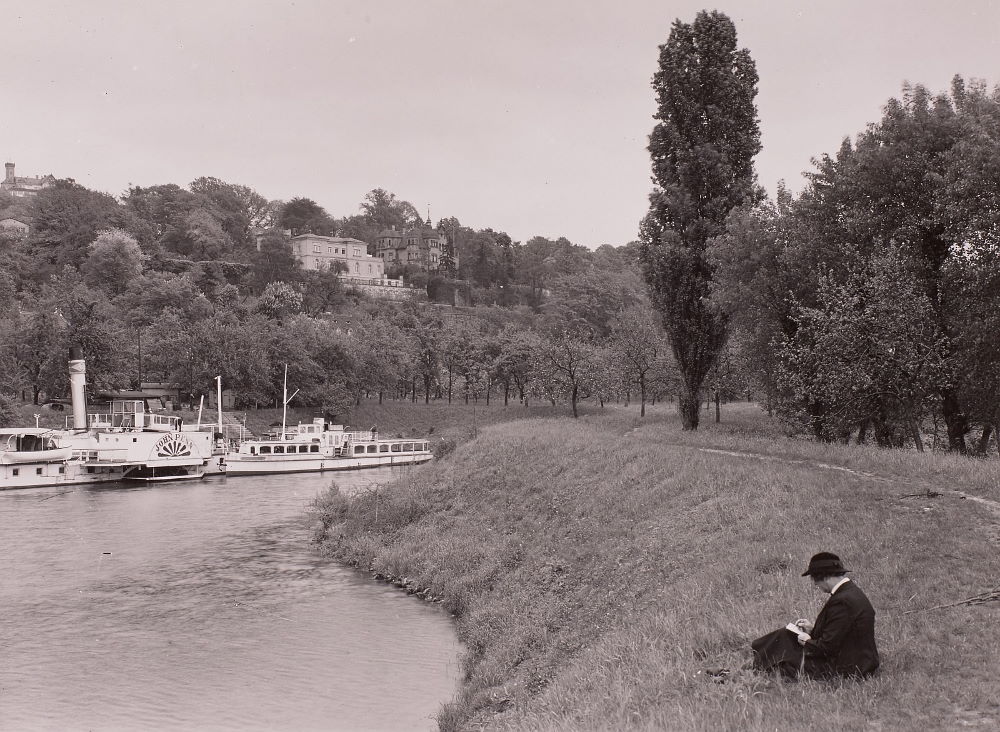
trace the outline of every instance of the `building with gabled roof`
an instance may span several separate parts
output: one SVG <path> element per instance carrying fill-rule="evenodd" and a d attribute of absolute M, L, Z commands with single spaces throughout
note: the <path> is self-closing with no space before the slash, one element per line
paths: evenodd
<path fill-rule="evenodd" d="M 440 268 L 442 257 L 446 250 L 444 235 L 432 227 L 429 217 L 426 223 L 420 226 L 398 231 L 393 227 L 380 232 L 376 241 L 376 256 L 384 262 L 386 266 L 415 266 L 425 271 L 433 272 Z M 457 256 L 452 254 L 453 259 L 457 269 Z"/>
<path fill-rule="evenodd" d="M 0 218 L 0 232 L 11 233 L 18 236 L 27 236 L 30 231 L 30 225 L 24 221 L 14 217 Z"/>
<path fill-rule="evenodd" d="M 0 189 L 16 197 L 27 197 L 37 195 L 41 190 L 55 186 L 56 178 L 50 174 L 40 177 L 19 177 L 15 175 L 15 164 L 9 161 L 5 166 L 5 178 L 0 184 Z"/>

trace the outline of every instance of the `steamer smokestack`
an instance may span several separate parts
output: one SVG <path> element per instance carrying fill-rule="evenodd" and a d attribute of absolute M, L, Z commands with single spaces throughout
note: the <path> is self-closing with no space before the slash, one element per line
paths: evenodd
<path fill-rule="evenodd" d="M 71 394 L 73 413 L 73 425 L 75 429 L 86 429 L 87 423 L 85 385 L 86 387 L 86 367 L 81 347 L 71 347 L 69 355 L 69 367 Z"/>

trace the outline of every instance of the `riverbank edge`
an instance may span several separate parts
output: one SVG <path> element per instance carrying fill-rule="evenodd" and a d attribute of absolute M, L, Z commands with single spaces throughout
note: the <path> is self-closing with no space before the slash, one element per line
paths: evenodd
<path fill-rule="evenodd" d="M 316 537 L 326 553 L 367 574 L 444 607 L 455 616 L 459 636 L 468 649 L 463 662 L 464 679 L 458 698 L 444 707 L 438 721 L 442 730 L 485 726 L 500 728 L 605 728 L 609 716 L 574 717 L 570 711 L 575 702 L 553 700 L 553 682 L 579 687 L 587 656 L 630 623 L 648 623 L 648 593 L 632 593 L 625 602 L 604 604 L 614 611 L 602 627 L 565 589 L 576 573 L 586 575 L 578 587 L 621 592 L 621 582 L 614 582 L 593 557 L 607 553 L 606 541 L 592 547 L 590 567 L 580 567 L 580 542 L 559 541 L 565 524 L 551 508 L 576 482 L 545 481 L 545 470 L 512 475 L 511 448 L 522 451 L 521 466 L 537 458 L 559 463 L 558 455 L 531 454 L 529 445 L 541 435 L 580 438 L 581 433 L 611 427 L 621 435 L 648 432 L 632 446 L 661 442 L 669 420 L 649 425 L 615 416 L 608 420 L 541 420 L 530 426 L 518 423 L 492 427 L 445 459 L 388 490 L 347 499 L 334 492 L 316 502 L 321 521 Z M 992 472 L 970 481 L 980 463 L 935 459 L 841 450 L 842 462 L 870 472 L 866 475 L 838 473 L 835 481 L 848 491 L 832 502 L 835 511 L 861 480 L 869 486 L 865 497 L 874 503 L 901 502 L 888 486 L 895 481 L 936 484 L 949 475 L 978 491 L 990 484 Z M 803 463 L 802 454 L 812 453 L 815 465 L 767 465 L 761 477 L 760 447 L 779 452 L 788 447 L 742 429 L 694 437 L 715 452 L 742 444 L 751 460 L 732 455 L 704 455 L 745 477 L 781 482 L 787 472 L 819 478 L 806 490 L 828 487 L 830 468 L 853 469 L 831 464 L 831 447 L 794 445 L 794 463 Z M 755 553 L 757 575 L 781 576 L 784 591 L 800 604 L 804 594 L 794 584 L 793 555 L 807 555 L 815 546 L 803 546 L 799 552 L 783 552 L 792 539 L 786 532 Z M 737 666 L 746 637 L 729 634 L 722 646 L 692 649 L 699 662 L 693 673 L 709 667 Z M 615 470 L 602 469 L 600 455 L 595 460 L 555 466 L 551 473 L 591 474 L 598 482 L 614 480 Z M 550 507 L 546 520 L 508 532 L 501 542 L 488 535 L 507 523 L 515 528 L 546 502 Z M 791 724 L 808 721 L 778 703 L 779 721 L 760 708 L 761 722 Z M 623 726 L 647 726 L 656 718 L 655 705 L 646 705 L 636 718 L 624 718 Z M 969 523 L 968 512 L 960 510 L 939 527 L 941 536 L 956 536 L 954 521 Z M 496 495 L 519 498 L 488 516 L 481 511 Z M 889 714 L 891 729 L 919 722 L 911 713 Z M 847 538 L 846 556 L 864 557 L 863 541 Z M 980 571 L 960 578 L 970 588 L 989 580 Z M 563 633 L 559 621 L 584 623 L 584 632 Z M 732 710 L 715 707 L 716 719 L 726 729 Z M 541 619 L 545 638 L 533 638 L 529 628 Z M 566 600 L 566 607 L 552 615 L 553 598 Z M 658 573 L 664 587 L 675 583 L 669 572 Z M 634 576 L 635 566 L 620 568 L 619 576 Z M 703 598 L 713 598 L 713 582 L 703 588 Z M 516 595 L 515 608 L 497 597 Z M 693 722 L 677 728 L 711 728 Z M 496 624 L 506 607 L 509 622 Z M 519 643 L 504 642 L 512 635 L 522 636 Z M 761 681 L 752 678 L 744 683 L 751 689 Z M 956 589 L 955 581 L 944 583 L 943 590 Z M 708 567 L 693 567 L 695 577 Z M 889 586 L 882 595 L 903 589 Z M 769 593 L 772 606 L 781 597 Z M 635 685 L 643 684 L 637 669 Z M 605 538 L 620 536 L 612 529 Z M 691 445 L 670 448 L 689 451 Z M 711 631 L 712 622 L 699 631 Z"/>

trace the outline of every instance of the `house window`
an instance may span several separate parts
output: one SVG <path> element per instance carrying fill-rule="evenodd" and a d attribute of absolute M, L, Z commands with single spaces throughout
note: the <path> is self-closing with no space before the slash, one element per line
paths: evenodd
<path fill-rule="evenodd" d="M 322 253 L 322 246 L 317 244 L 313 246 L 313 252 L 316 253 Z"/>
<path fill-rule="evenodd" d="M 332 247 L 328 247 L 328 253 L 334 253 L 334 248 Z"/>

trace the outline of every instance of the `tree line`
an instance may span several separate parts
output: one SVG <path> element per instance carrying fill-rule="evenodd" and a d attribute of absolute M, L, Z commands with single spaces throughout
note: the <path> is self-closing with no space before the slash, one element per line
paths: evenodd
<path fill-rule="evenodd" d="M 692 24 L 677 21 L 661 51 L 659 68 L 653 79 L 659 109 L 649 147 L 655 186 L 641 230 L 641 261 L 653 304 L 661 314 L 681 375 L 681 405 L 686 429 L 698 428 L 697 396 L 726 353 L 738 352 L 769 408 L 822 441 L 874 441 L 877 445 L 925 448 L 926 435 L 942 425 L 947 449 L 985 452 L 1000 417 L 1000 343 L 996 336 L 1000 298 L 1000 90 L 956 76 L 949 91 L 935 94 L 920 85 L 908 85 L 861 134 L 844 140 L 836 154 L 818 156 L 802 193 L 794 197 L 782 185 L 772 201 L 756 183 L 751 160 L 761 147 L 755 105 L 757 73 L 748 51 L 738 48 L 734 24 L 720 12 L 700 12 Z"/>
<path fill-rule="evenodd" d="M 216 375 L 235 393 L 239 407 L 270 406 L 279 401 L 285 363 L 298 405 L 343 414 L 362 398 L 567 401 L 575 412 L 581 399 L 635 399 L 643 411 L 647 401 L 671 393 L 675 373 L 639 275 L 636 245 L 589 250 L 561 239 L 534 238 L 522 245 L 489 229 L 475 233 L 449 218 L 440 227 L 462 250 L 471 272 L 472 306 L 458 309 L 434 305 L 430 298 L 402 304 L 376 301 L 350 289 L 335 271 L 303 270 L 288 246 L 288 231 L 367 235 L 356 227 L 415 224 L 413 207 L 378 189 L 367 196 L 358 215 L 338 222 L 306 199 L 270 203 L 247 187 L 201 177 L 185 188 L 175 185 L 131 188 L 120 200 L 64 180 L 30 199 L 0 199 L 0 218 L 15 216 L 32 223 L 28 237 L 0 231 L 0 390 L 5 402 L 58 399 L 67 396 L 66 355 L 70 345 L 81 345 L 88 360 L 88 380 L 93 394 L 139 387 L 142 381 L 175 382 L 189 401 L 212 392 Z"/>

